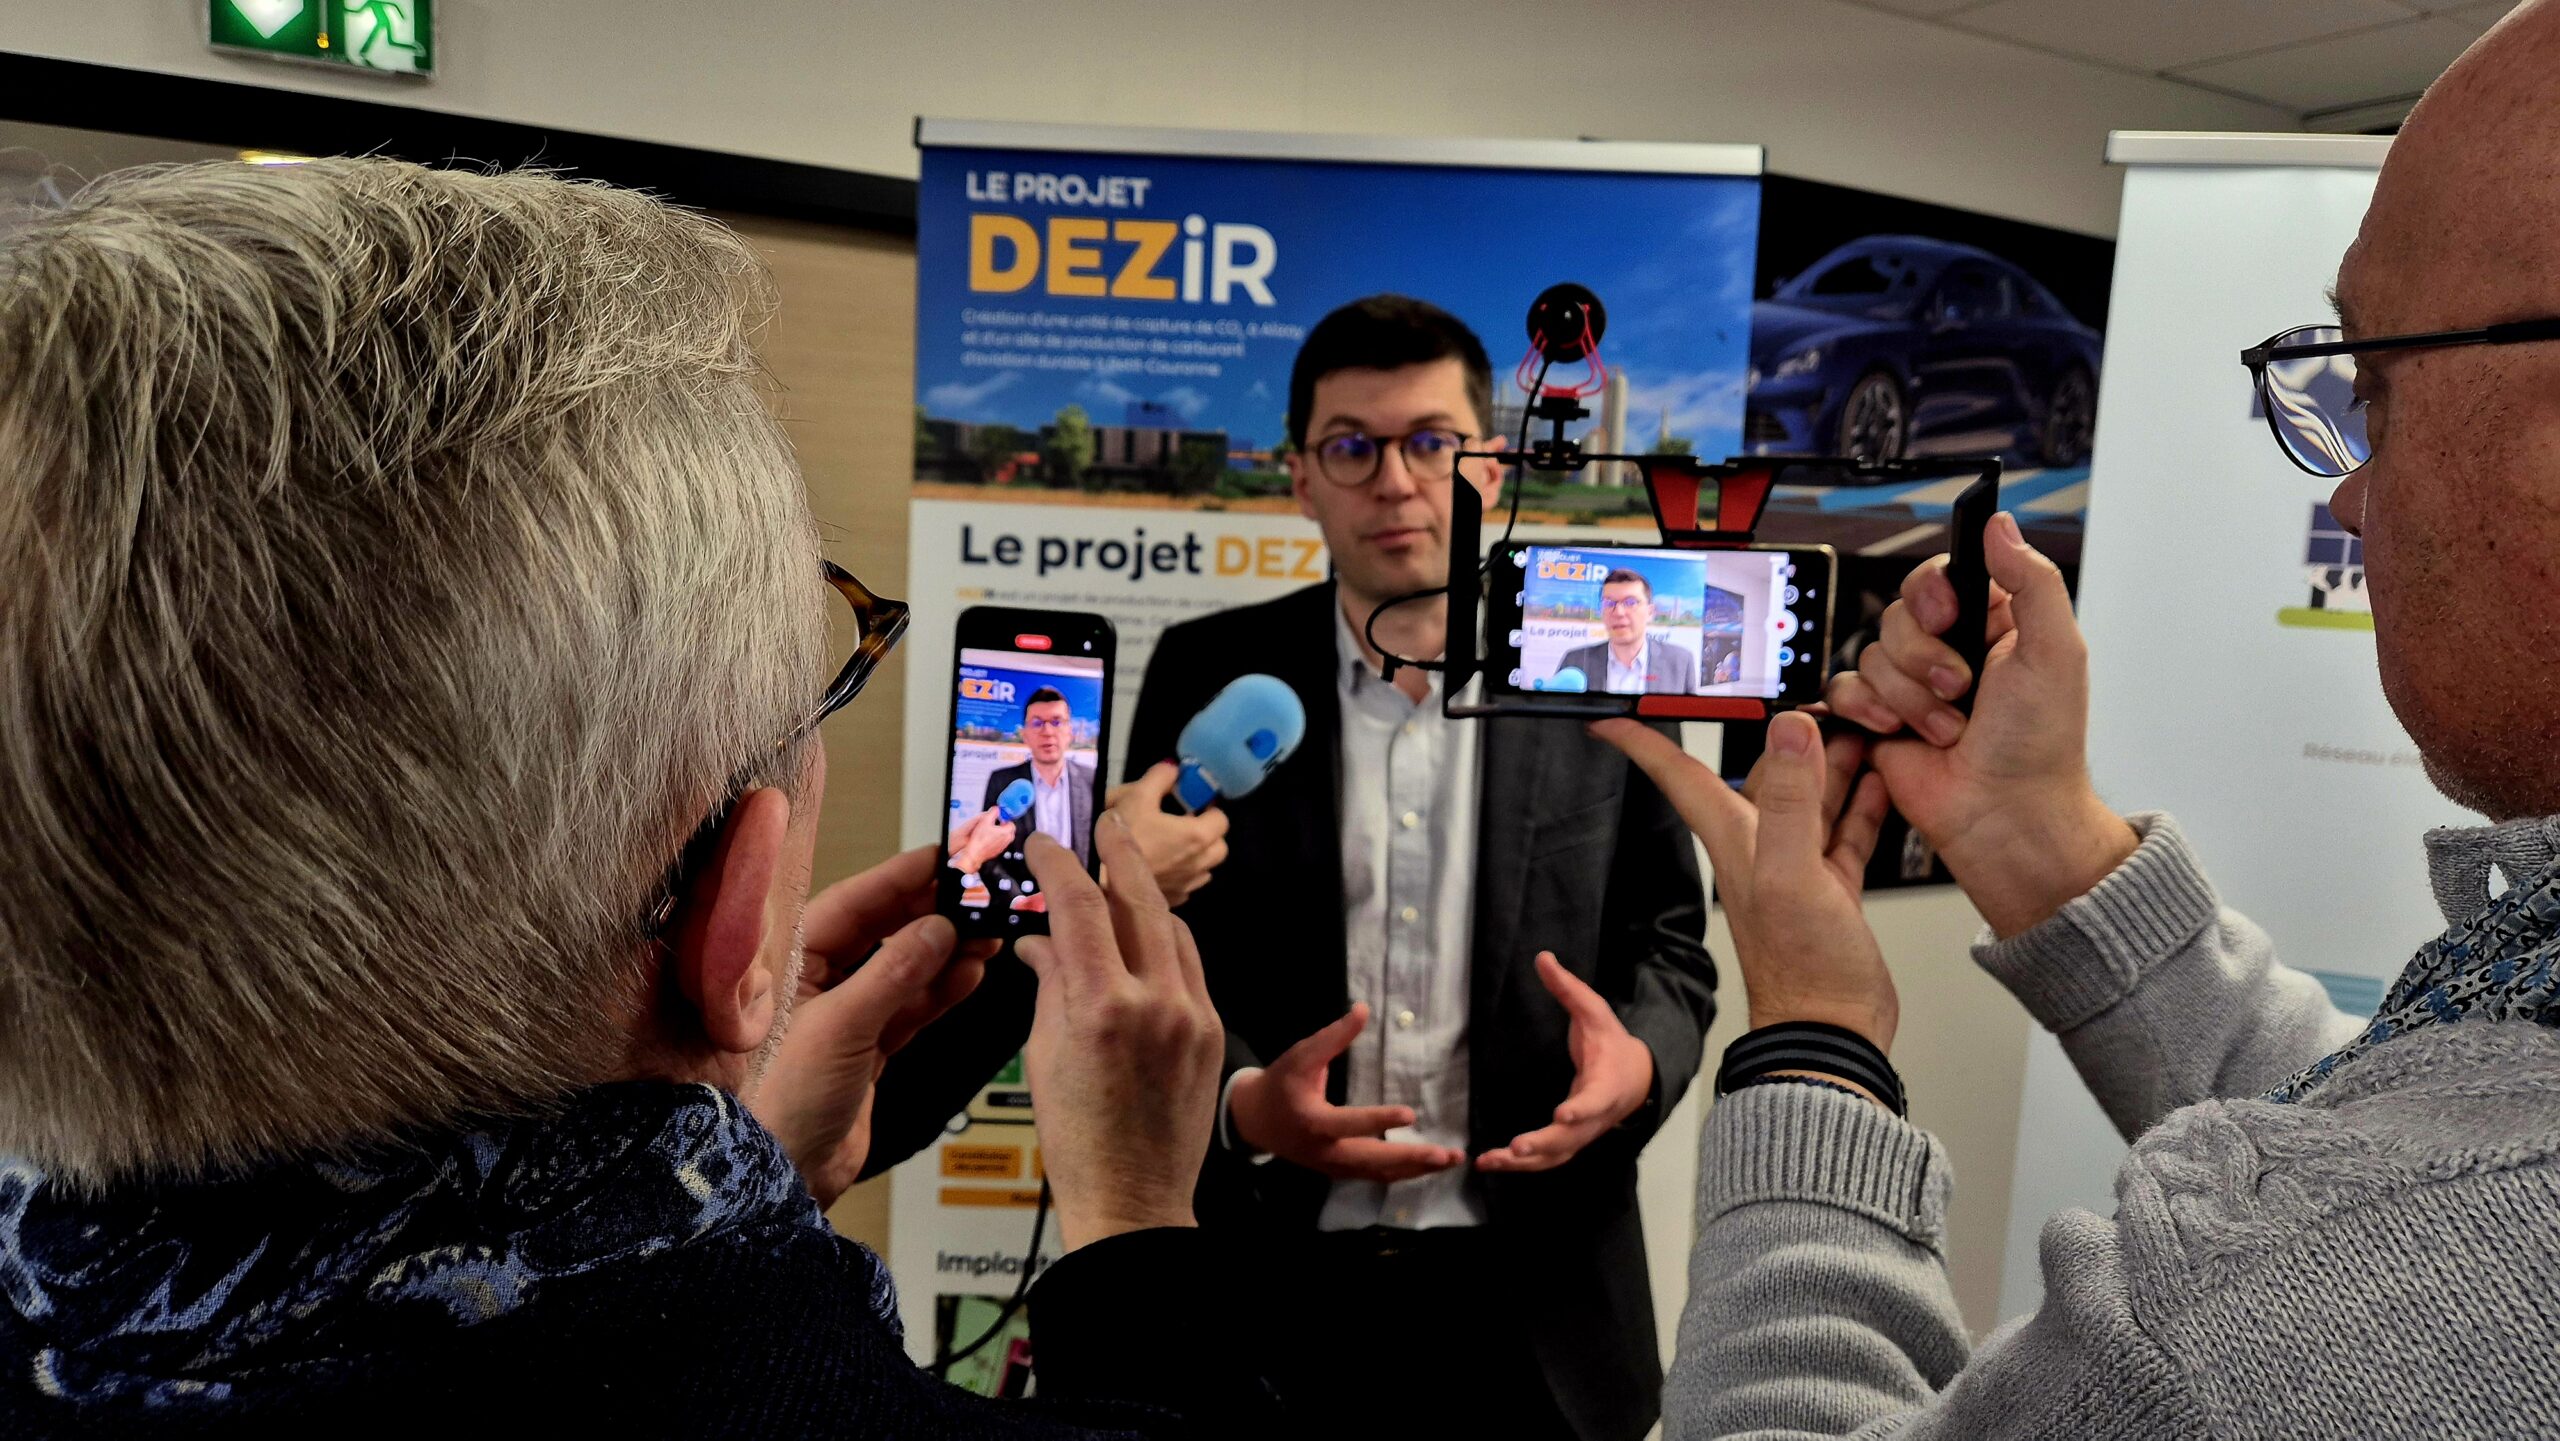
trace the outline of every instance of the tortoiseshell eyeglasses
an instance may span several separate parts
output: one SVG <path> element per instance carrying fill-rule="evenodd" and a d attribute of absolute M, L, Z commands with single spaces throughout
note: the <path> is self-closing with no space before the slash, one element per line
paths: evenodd
<path fill-rule="evenodd" d="M 806 718 L 774 742 L 771 753 L 757 756 L 733 777 L 718 803 L 692 833 L 651 898 L 646 933 L 655 937 L 671 919 L 685 884 L 707 858 L 746 783 L 776 754 L 799 742 L 858 695 L 880 663 L 899 644 L 908 623 L 909 607 L 902 601 L 876 595 L 850 572 L 830 561 L 821 561 L 824 580 L 853 610 L 858 632 L 856 647 Z"/>

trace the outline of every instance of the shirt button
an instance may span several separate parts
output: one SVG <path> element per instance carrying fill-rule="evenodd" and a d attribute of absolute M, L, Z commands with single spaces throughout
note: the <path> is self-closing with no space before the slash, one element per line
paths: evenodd
<path fill-rule="evenodd" d="M 1408 924 L 1416 922 L 1420 916 L 1417 907 L 1407 905 L 1400 912 L 1400 918 Z"/>
<path fill-rule="evenodd" d="M 1416 1021 L 1415 1013 L 1409 1009 L 1403 1009 L 1398 1012 L 1395 1018 L 1395 1023 L 1399 1029 L 1410 1029 Z"/>
<path fill-rule="evenodd" d="M 1420 823 L 1420 817 L 1417 812 L 1409 810 L 1400 816 L 1400 824 L 1403 828 L 1408 830 L 1416 828 Z"/>
<path fill-rule="evenodd" d="M 1399 1225 L 1410 1225 L 1413 1218 L 1412 1209 L 1408 1206 L 1398 1206 L 1394 1212 L 1394 1218 Z"/>
<path fill-rule="evenodd" d="M 1416 725 L 1410 721 L 1402 725 L 1401 730 L 1401 734 L 1408 737 L 1413 736 L 1416 732 Z"/>

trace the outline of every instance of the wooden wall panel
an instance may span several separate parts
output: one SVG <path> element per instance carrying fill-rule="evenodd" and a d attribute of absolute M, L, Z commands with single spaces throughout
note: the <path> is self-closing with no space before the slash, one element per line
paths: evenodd
<path fill-rule="evenodd" d="M 775 278 L 781 308 L 762 344 L 765 361 L 782 388 L 775 401 L 799 455 L 826 553 L 880 594 L 908 596 L 908 496 L 911 477 L 915 263 L 913 240 L 807 223 L 725 215 L 767 259 Z M 899 823 L 905 660 L 893 654 L 859 698 L 826 725 L 829 772 L 816 857 L 815 887 L 887 858 L 895 849 Z M 885 1177 L 854 1189 L 829 1213 L 839 1230 L 887 1253 L 890 1190 Z M 838 654 L 850 652 L 850 624 L 838 623 Z"/>

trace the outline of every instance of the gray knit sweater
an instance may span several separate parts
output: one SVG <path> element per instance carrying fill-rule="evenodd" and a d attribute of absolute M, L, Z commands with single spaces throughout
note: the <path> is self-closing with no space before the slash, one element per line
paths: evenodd
<path fill-rule="evenodd" d="M 2119 1438 L 2560 1437 L 2560 1032 L 2529 1024 L 2476 1022 L 2415 1030 L 2345 1064 L 2298 1105 L 2249 1099 L 2340 1044 L 2357 1030 L 2309 977 L 2277 965 L 2265 934 L 2219 903 L 2172 823 L 2143 816 L 2137 855 L 2051 921 L 1975 954 L 2063 1043 L 2086 1083 L 2134 1147 L 2118 1176 L 2115 1218 L 2067 1211 L 2046 1223 L 2041 1244 L 2045 1304 L 1971 1353 L 1943 1268 L 1948 1161 L 1932 1137 L 1868 1102 L 1806 1085 L 1750 1087 L 1715 1103 L 1702 1139 L 1698 1241 L 1664 1407 L 1668 1437 Z M 2484 854 L 2549 853 L 2560 823 L 2529 822 L 2430 847 L 2446 908 L 2486 905 Z"/>

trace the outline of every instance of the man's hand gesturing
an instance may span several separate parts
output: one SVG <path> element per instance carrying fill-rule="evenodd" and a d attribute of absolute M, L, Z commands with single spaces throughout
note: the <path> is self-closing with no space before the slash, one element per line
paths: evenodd
<path fill-rule="evenodd" d="M 1535 963 L 1541 981 L 1570 1015 L 1569 1051 L 1575 1065 L 1575 1080 L 1564 1101 L 1556 1107 L 1551 1123 L 1476 1158 L 1482 1171 L 1542 1171 L 1561 1165 L 1641 1107 L 1653 1089 L 1654 1071 L 1651 1049 L 1627 1031 L 1604 997 L 1564 967 L 1552 952 L 1540 952 Z"/>
<path fill-rule="evenodd" d="M 1365 1027 L 1369 1014 L 1366 1004 L 1355 1004 L 1351 1012 L 1296 1044 L 1262 1070 L 1240 1072 L 1229 1093 L 1229 1121 L 1235 1132 L 1252 1146 L 1333 1178 L 1396 1182 L 1456 1166 L 1466 1158 L 1454 1148 L 1384 1140 L 1385 1132 L 1414 1124 L 1414 1111 L 1404 1106 L 1343 1107 L 1326 1098 L 1328 1069 Z"/>

